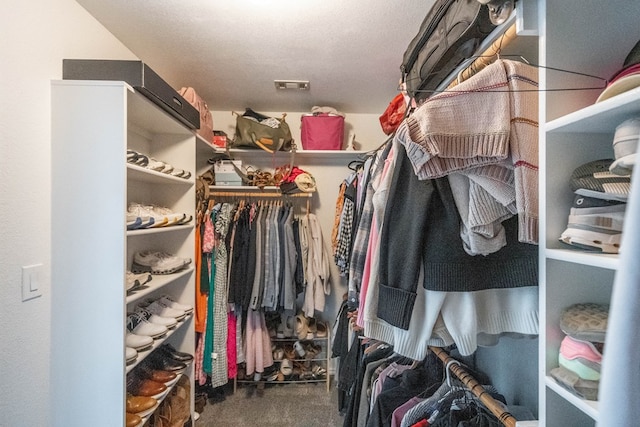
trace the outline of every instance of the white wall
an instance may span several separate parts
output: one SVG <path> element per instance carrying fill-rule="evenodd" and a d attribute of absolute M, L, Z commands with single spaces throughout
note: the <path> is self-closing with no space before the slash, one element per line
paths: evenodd
<path fill-rule="evenodd" d="M 50 342 L 50 262 L 51 256 L 50 231 L 50 80 L 61 78 L 62 58 L 136 59 L 134 55 L 73 0 L 32 0 L 25 2 L 2 2 L 0 9 L 0 26 L 2 33 L 0 48 L 2 63 L 0 70 L 0 234 L 0 362 L 0 427 L 50 426 L 49 354 Z M 40 263 L 45 267 L 41 278 L 43 292 L 41 297 L 25 302 L 21 301 L 21 266 Z M 82 194 L 88 203 L 94 203 L 98 211 L 101 201 L 91 194 Z M 95 390 L 86 390 L 99 398 L 99 384 Z M 99 304 L 99 301 L 82 301 L 83 304 Z M 87 143 L 91 144 L 91 135 L 87 135 Z M 91 286 L 91 278 L 87 278 L 87 286 Z M 96 370 L 101 362 L 96 358 Z"/>

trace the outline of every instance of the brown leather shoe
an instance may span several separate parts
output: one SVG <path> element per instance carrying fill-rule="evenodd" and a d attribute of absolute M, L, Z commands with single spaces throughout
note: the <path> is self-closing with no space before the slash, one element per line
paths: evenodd
<path fill-rule="evenodd" d="M 127 395 L 126 404 L 126 413 L 136 414 L 154 407 L 157 403 L 156 399 L 151 397 L 139 396 Z"/>
<path fill-rule="evenodd" d="M 167 387 L 164 383 L 146 379 L 141 380 L 136 382 L 133 388 L 129 390 L 133 395 L 138 396 L 146 396 L 151 397 L 160 394 L 165 391 Z"/>
<path fill-rule="evenodd" d="M 142 419 L 141 417 L 135 414 L 132 414 L 127 412 L 126 415 L 126 422 L 125 426 L 128 427 L 135 427 L 139 425 L 141 423 Z"/>
<path fill-rule="evenodd" d="M 177 373 L 167 371 L 154 369 L 149 366 L 143 364 L 137 369 L 141 377 L 154 381 L 158 382 L 165 383 L 169 382 L 173 380 L 177 377 Z"/>

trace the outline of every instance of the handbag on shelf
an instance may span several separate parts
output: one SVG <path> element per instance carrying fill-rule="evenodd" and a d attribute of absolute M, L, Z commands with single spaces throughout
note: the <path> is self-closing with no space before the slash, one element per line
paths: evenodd
<path fill-rule="evenodd" d="M 303 149 L 308 150 L 341 150 L 344 142 L 344 135 L 345 119 L 344 115 L 329 107 L 314 107 L 311 114 L 305 114 L 301 116 L 301 141 Z"/>
<path fill-rule="evenodd" d="M 214 138 L 213 123 L 212 115 L 207 104 L 196 92 L 192 87 L 182 87 L 179 92 L 180 95 L 199 112 L 200 120 L 200 126 L 196 133 L 203 137 L 208 142 L 213 143 Z"/>
<path fill-rule="evenodd" d="M 260 148 L 268 152 L 272 153 L 276 151 L 291 151 L 293 144 L 293 138 L 289 127 L 285 120 L 286 113 L 283 113 L 282 118 L 275 118 L 264 115 L 247 108 L 243 114 L 233 112 L 236 116 L 236 132 L 234 138 L 228 146 L 232 148 L 246 147 Z"/>

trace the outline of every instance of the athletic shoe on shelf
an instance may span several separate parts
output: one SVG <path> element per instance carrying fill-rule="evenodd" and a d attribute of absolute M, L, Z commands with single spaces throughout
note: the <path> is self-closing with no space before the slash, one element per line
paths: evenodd
<path fill-rule="evenodd" d="M 604 253 L 618 253 L 620 248 L 626 203 L 604 200 L 577 195 L 570 210 L 567 229 L 561 235 L 559 240 L 565 243 L 588 250 L 598 250 Z"/>
<path fill-rule="evenodd" d="M 153 206 L 149 205 L 143 205 L 139 203 L 130 203 L 127 209 L 127 219 L 128 221 L 134 218 L 140 218 L 143 223 L 147 222 L 151 219 L 155 219 L 155 222 L 162 220 L 162 216 L 157 213 L 153 211 Z"/>
<path fill-rule="evenodd" d="M 629 194 L 630 186 L 630 176 L 622 176 L 611 173 L 609 169 L 613 162 L 613 159 L 601 159 L 584 164 L 574 170 L 571 177 L 570 182 L 571 190 L 576 194 L 593 198 L 608 200 L 626 201 Z"/>
<path fill-rule="evenodd" d="M 134 362 L 137 358 L 138 353 L 134 348 L 126 346 L 125 351 L 125 356 L 126 364 L 128 365 Z"/>
<path fill-rule="evenodd" d="M 176 321 L 180 321 L 186 317 L 186 313 L 182 310 L 171 308 L 164 305 L 157 301 L 153 301 L 151 302 L 147 301 L 147 304 L 141 303 L 140 306 L 144 308 L 150 312 L 162 317 L 170 317 L 176 319 Z"/>
<path fill-rule="evenodd" d="M 130 271 L 126 271 L 126 291 L 131 292 L 139 288 L 145 284 L 152 280 L 152 275 L 148 273 L 137 274 Z"/>
<path fill-rule="evenodd" d="M 132 266 L 132 271 L 135 273 L 151 272 L 153 274 L 171 274 L 185 267 L 191 263 L 191 258 L 181 258 L 164 252 L 156 251 L 143 251 L 135 253 Z"/>
<path fill-rule="evenodd" d="M 125 342 L 126 346 L 134 349 L 139 352 L 146 350 L 152 347 L 153 343 L 153 339 L 151 337 L 147 336 L 140 335 L 129 332 L 126 333 Z"/>
<path fill-rule="evenodd" d="M 182 304 L 174 300 L 171 296 L 167 295 L 163 295 L 160 299 L 157 300 L 158 302 L 167 307 L 175 309 L 184 311 L 186 313 L 190 313 L 193 311 L 193 307 L 189 305 Z"/>
<path fill-rule="evenodd" d="M 135 219 L 131 220 L 130 220 L 128 215 L 127 220 L 127 222 L 126 227 L 127 225 L 127 230 L 133 230 L 137 229 L 141 227 L 143 223 L 142 219 L 139 217 L 135 217 Z"/>
<path fill-rule="evenodd" d="M 172 317 L 165 317 L 157 315 L 142 307 L 138 306 L 135 311 L 135 313 L 139 314 L 146 320 L 151 323 L 160 325 L 164 326 L 168 329 L 172 329 L 176 327 L 177 323 L 176 319 Z"/>
<path fill-rule="evenodd" d="M 137 313 L 132 313 L 127 316 L 127 330 L 135 334 L 140 335 L 148 336 L 154 339 L 159 338 L 165 335 L 168 331 L 167 327 L 157 324 L 152 323 L 146 320 L 141 314 Z"/>
<path fill-rule="evenodd" d="M 187 224 L 192 221 L 193 217 L 192 215 L 187 215 L 185 214 L 184 218 L 177 223 L 177 225 L 183 225 Z"/>
<path fill-rule="evenodd" d="M 170 174 L 174 169 L 174 167 L 168 163 L 165 162 L 154 158 L 149 158 L 148 164 L 147 164 L 146 168 L 159 172 L 167 174 Z"/>
<path fill-rule="evenodd" d="M 151 208 L 154 213 L 158 216 L 167 218 L 169 222 L 176 222 L 183 221 L 187 215 L 183 213 L 174 213 L 171 209 L 162 206 L 152 205 Z"/>

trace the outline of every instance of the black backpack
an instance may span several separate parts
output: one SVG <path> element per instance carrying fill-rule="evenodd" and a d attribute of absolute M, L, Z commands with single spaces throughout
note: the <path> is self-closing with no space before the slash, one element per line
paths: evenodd
<path fill-rule="evenodd" d="M 477 0 L 437 0 L 423 21 L 417 35 L 413 38 L 404 54 L 401 69 L 403 80 L 406 84 L 408 94 L 418 101 L 428 98 L 439 85 L 466 59 L 472 56 L 480 44 L 496 27 L 490 20 L 488 8 Z"/>

